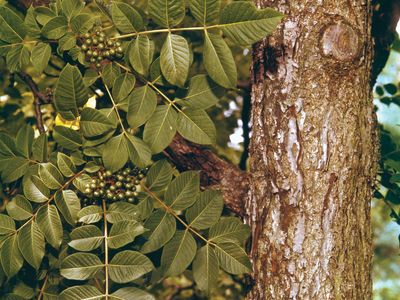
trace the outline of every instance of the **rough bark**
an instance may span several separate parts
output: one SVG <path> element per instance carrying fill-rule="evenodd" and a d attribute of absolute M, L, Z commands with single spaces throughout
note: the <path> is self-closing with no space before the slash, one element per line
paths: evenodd
<path fill-rule="evenodd" d="M 252 181 L 246 208 L 248 221 L 252 228 L 253 238 L 251 253 L 253 261 L 255 285 L 249 295 L 248 299 L 371 299 L 371 257 L 370 203 L 376 169 L 377 153 L 377 136 L 370 87 L 370 75 L 372 51 L 370 28 L 370 2 L 366 0 L 342 0 L 328 1 L 306 0 L 260 0 L 256 3 L 261 7 L 274 7 L 287 15 L 275 33 L 254 47 L 253 61 L 252 138 L 250 148 Z"/>
<path fill-rule="evenodd" d="M 165 153 L 170 160 L 181 170 L 201 170 L 201 183 L 203 187 L 221 190 L 223 194 L 225 204 L 231 211 L 240 216 L 244 216 L 244 204 L 249 188 L 249 175 L 241 170 L 237 167 L 220 158 L 209 149 L 189 142 L 177 135 Z"/>

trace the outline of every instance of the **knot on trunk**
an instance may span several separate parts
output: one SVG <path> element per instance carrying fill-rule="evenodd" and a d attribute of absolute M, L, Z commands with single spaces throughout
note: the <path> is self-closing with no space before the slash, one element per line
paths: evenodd
<path fill-rule="evenodd" d="M 333 59 L 339 62 L 352 62 L 359 57 L 360 53 L 360 43 L 358 31 L 354 27 L 342 20 L 339 20 L 326 26 L 322 31 L 320 47 L 323 56 L 329 58 Z"/>

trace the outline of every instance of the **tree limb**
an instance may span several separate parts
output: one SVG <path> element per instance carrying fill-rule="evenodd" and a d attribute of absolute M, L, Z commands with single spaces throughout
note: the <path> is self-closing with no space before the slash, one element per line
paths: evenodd
<path fill-rule="evenodd" d="M 43 116 L 41 110 L 41 105 L 43 104 L 47 104 L 51 102 L 51 97 L 48 95 L 40 91 L 37 85 L 34 81 L 31 76 L 23 72 L 17 72 L 18 76 L 24 81 L 32 92 L 34 98 L 34 102 L 35 114 L 37 122 L 37 126 L 40 133 L 44 133 L 45 131 L 43 121 Z"/>
<path fill-rule="evenodd" d="M 202 186 L 214 189 L 218 189 L 222 191 L 226 206 L 233 212 L 240 216 L 244 216 L 244 205 L 248 190 L 250 178 L 249 174 L 241 170 L 237 167 L 220 158 L 210 150 L 199 145 L 188 142 L 180 136 L 176 136 L 173 141 L 164 153 L 181 171 L 186 170 L 201 170 L 201 182 Z"/>

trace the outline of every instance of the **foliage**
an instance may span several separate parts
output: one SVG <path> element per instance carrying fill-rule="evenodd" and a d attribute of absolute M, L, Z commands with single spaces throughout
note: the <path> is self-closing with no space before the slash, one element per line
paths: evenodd
<path fill-rule="evenodd" d="M 150 0 L 147 6 L 136 6 L 120 1 L 109 3 L 94 1 L 87 5 L 79 0 L 54 0 L 48 6 L 30 7 L 24 16 L 9 6 L 0 6 L 0 55 L 5 68 L 13 78 L 5 92 L 17 100 L 22 96 L 12 83 L 17 75 L 20 79 L 45 73 L 47 88 L 46 96 L 33 88 L 35 83 L 25 81 L 35 96 L 37 132 L 28 124 L 19 127 L 15 121 L 10 134 L 0 133 L 0 162 L 1 182 L 6 191 L 5 199 L 6 211 L 0 215 L 0 269 L 3 299 L 154 299 L 148 290 L 167 277 L 189 272 L 200 290 L 207 294 L 215 287 L 220 269 L 235 275 L 249 272 L 252 268 L 243 246 L 250 230 L 237 218 L 223 215 L 223 198 L 218 191 L 200 191 L 199 172 L 191 171 L 179 173 L 160 155 L 178 133 L 191 142 L 214 146 L 217 137 L 215 125 L 206 111 L 218 104 L 221 95 L 235 88 L 238 75 L 235 60 L 230 47 L 249 45 L 269 34 L 280 22 L 281 14 L 270 9 L 258 10 L 249 2 L 237 1 L 222 6 L 219 0 L 204 1 L 190 0 L 188 14 L 183 0 L 170 1 Z M 54 109 L 50 109 L 48 118 L 55 121 L 56 126 L 49 126 L 47 133 L 41 128 L 43 97 L 51 96 Z"/>

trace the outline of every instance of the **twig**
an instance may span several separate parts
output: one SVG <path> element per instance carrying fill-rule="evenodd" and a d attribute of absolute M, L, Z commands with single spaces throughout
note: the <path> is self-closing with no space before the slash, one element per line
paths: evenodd
<path fill-rule="evenodd" d="M 51 97 L 40 91 L 37 85 L 34 81 L 31 76 L 23 72 L 17 72 L 18 76 L 24 81 L 32 92 L 34 99 L 35 114 L 37 122 L 37 126 L 40 133 L 44 133 L 45 131 L 43 121 L 43 116 L 41 110 L 41 105 L 43 104 L 47 104 L 51 102 Z"/>

